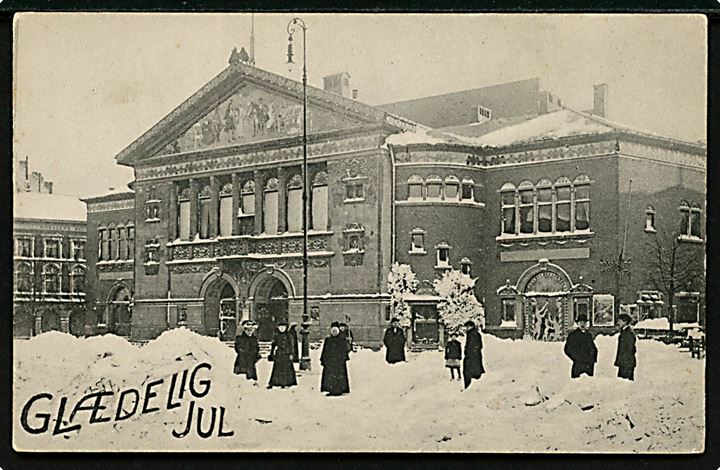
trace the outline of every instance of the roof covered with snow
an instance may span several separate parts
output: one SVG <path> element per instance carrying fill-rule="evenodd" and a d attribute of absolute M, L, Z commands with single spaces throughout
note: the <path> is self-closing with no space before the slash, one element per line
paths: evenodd
<path fill-rule="evenodd" d="M 14 218 L 49 220 L 78 221 L 86 222 L 86 206 L 78 197 L 53 194 L 47 194 L 28 192 L 19 192 L 14 194 Z"/>

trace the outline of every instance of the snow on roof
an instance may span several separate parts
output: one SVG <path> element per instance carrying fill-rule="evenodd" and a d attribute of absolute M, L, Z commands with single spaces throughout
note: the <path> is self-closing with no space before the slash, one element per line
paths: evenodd
<path fill-rule="evenodd" d="M 133 195 L 134 193 L 127 185 L 116 188 L 113 187 L 108 189 L 108 190 L 101 194 L 95 194 L 84 196 L 81 199 L 85 200 L 101 198 L 109 196 L 120 195 Z"/>
<path fill-rule="evenodd" d="M 386 140 L 385 144 L 394 145 L 405 145 L 423 143 L 430 144 L 445 143 L 448 141 L 443 138 L 434 137 L 429 134 L 431 130 L 430 128 L 418 125 L 415 131 L 407 131 L 390 135 Z"/>
<path fill-rule="evenodd" d="M 15 193 L 14 208 L 14 218 L 49 220 L 82 221 L 86 221 L 86 206 L 78 197 L 53 194 L 49 194 L 25 192 Z"/>

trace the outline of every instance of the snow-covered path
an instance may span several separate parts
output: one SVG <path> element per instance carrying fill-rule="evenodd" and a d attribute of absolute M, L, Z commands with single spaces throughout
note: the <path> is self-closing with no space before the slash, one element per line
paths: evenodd
<path fill-rule="evenodd" d="M 264 360 L 259 363 L 260 388 L 232 374 L 234 351 L 214 338 L 203 337 L 185 330 L 170 330 L 140 349 L 115 336 L 79 339 L 56 332 L 47 333 L 27 341 L 15 340 L 14 444 L 19 450 L 153 450 L 353 451 L 626 452 L 700 452 L 704 445 L 704 360 L 692 359 L 672 346 L 649 340 L 638 342 L 638 366 L 635 383 L 617 379 L 613 363 L 617 337 L 598 336 L 599 360 L 594 378 L 569 379 L 569 361 L 562 355 L 562 344 L 503 340 L 484 334 L 486 375 L 463 392 L 461 382 L 450 382 L 439 351 L 408 354 L 408 362 L 389 366 L 384 361 L 384 353 L 363 349 L 353 354 L 349 366 L 351 394 L 340 397 L 327 397 L 319 392 L 319 351 L 313 351 L 313 371 L 298 377 L 298 388 L 265 390 L 271 364 Z M 52 436 L 53 420 L 47 432 L 31 436 L 20 427 L 20 411 L 31 396 L 45 391 L 54 395 L 53 401 L 37 401 L 29 415 L 30 426 L 39 426 L 38 413 L 50 413 L 55 420 L 60 396 L 67 396 L 69 409 L 84 395 L 101 388 L 115 393 L 106 399 L 104 416 L 113 417 L 119 391 L 135 387 L 143 395 L 148 381 L 165 378 L 156 388 L 159 411 L 143 414 L 139 411 L 127 420 L 87 424 L 91 411 L 79 411 L 73 421 L 83 424 L 80 430 Z M 193 368 L 202 361 L 212 364 L 212 370 L 198 372 L 199 377 L 212 379 L 209 395 L 195 401 L 203 408 L 225 406 L 224 429 L 234 431 L 234 436 L 202 439 L 194 432 L 183 438 L 173 438 L 171 431 L 185 429 L 189 400 L 187 395 L 178 409 L 166 410 L 167 390 L 173 373 Z"/>

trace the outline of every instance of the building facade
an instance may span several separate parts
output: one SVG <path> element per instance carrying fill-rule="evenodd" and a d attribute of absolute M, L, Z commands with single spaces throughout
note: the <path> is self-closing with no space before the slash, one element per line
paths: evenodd
<path fill-rule="evenodd" d="M 78 335 L 85 334 L 86 241 L 85 206 L 76 198 L 47 193 L 23 191 L 15 193 L 13 229 L 14 248 L 13 333 L 14 337 L 28 337 L 52 330 L 62 331 Z"/>
<path fill-rule="evenodd" d="M 442 340 L 431 282 L 451 268 L 477 278 L 476 295 L 486 307 L 486 329 L 502 336 L 556 340 L 563 339 L 578 313 L 587 313 L 595 330 L 611 328 L 619 310 L 654 316 L 663 313 L 663 293 L 654 282 L 647 251 L 658 236 L 673 232 L 681 247 L 704 253 L 705 147 L 633 131 L 602 119 L 607 102 L 607 87 L 595 87 L 596 108 L 591 114 L 572 111 L 532 80 L 451 97 L 433 117 L 433 98 L 378 107 L 366 106 L 344 95 L 348 76 L 340 74 L 342 86 L 332 91 L 308 88 L 307 203 L 309 240 L 308 313 L 312 338 L 322 338 L 332 320 L 349 322 L 358 343 L 379 344 L 390 316 L 387 275 L 393 262 L 409 264 L 421 282 L 413 311 L 412 339 L 422 343 Z M 233 339 L 238 321 L 249 318 L 258 321 L 260 340 L 268 340 L 278 319 L 300 322 L 303 311 L 302 215 L 302 85 L 234 59 L 229 67 L 120 153 L 115 160 L 134 169 L 133 192 L 88 199 L 88 236 L 92 307 L 88 331 L 114 331 L 142 341 L 182 324 L 204 334 Z M 679 308 L 688 318 L 693 308 L 700 313 L 704 289 L 702 281 L 686 285 L 678 299 L 698 305 Z M 443 116 L 456 116 L 443 127 L 438 120 Z M 413 121 L 388 112 L 404 110 Z M 435 130 L 414 123 L 432 123 Z"/>

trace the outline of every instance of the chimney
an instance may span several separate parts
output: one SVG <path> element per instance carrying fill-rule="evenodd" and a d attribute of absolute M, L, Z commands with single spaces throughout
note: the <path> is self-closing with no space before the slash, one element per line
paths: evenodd
<path fill-rule="evenodd" d="M 609 88 L 607 84 L 603 83 L 594 85 L 594 99 L 593 114 L 604 118 L 608 118 L 609 92 Z"/>
<path fill-rule="evenodd" d="M 347 98 L 351 97 L 349 83 L 350 75 L 346 72 L 342 72 L 323 77 L 323 87 L 325 91 L 335 93 Z"/>
<path fill-rule="evenodd" d="M 352 99 L 356 100 L 358 96 L 358 89 L 353 89 L 352 92 Z"/>
<path fill-rule="evenodd" d="M 47 181 L 43 184 L 45 185 L 46 193 L 48 194 L 52 194 L 53 192 L 53 182 Z"/>

